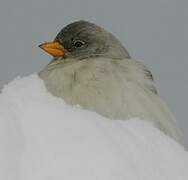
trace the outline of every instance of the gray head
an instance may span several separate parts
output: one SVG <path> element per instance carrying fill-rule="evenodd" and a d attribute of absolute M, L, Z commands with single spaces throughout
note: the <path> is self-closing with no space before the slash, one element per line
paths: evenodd
<path fill-rule="evenodd" d="M 60 31 L 54 40 L 53 43 L 45 43 L 39 46 L 43 49 L 56 58 L 60 59 L 60 58 L 64 59 L 65 58 L 72 58 L 80 60 L 92 57 L 104 57 L 118 59 L 130 58 L 130 57 L 127 51 L 116 38 L 116 37 L 102 28 L 92 23 L 85 21 L 78 21 L 68 25 Z M 53 51 L 56 49 L 58 51 Z"/>

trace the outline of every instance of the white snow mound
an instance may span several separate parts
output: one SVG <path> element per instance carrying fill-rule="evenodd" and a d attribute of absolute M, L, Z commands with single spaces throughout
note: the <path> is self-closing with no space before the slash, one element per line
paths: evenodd
<path fill-rule="evenodd" d="M 36 74 L 23 78 L 18 78 L 4 87 L 0 96 L 0 180 L 188 180 L 188 154 L 183 147 L 148 123 L 137 118 L 126 121 L 117 120 L 115 121 L 107 119 L 93 112 L 84 110 L 79 107 L 72 107 L 64 103 L 62 99 L 54 97 L 47 92 L 43 83 Z"/>

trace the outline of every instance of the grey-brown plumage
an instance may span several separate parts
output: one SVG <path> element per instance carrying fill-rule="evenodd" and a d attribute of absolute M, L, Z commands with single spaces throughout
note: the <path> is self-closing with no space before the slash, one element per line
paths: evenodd
<path fill-rule="evenodd" d="M 56 96 L 61 97 L 68 103 L 74 105 L 80 105 L 86 109 L 92 110 L 102 115 L 111 119 L 117 119 L 126 120 L 133 117 L 138 117 L 144 120 L 152 122 L 154 126 L 155 126 L 171 137 L 180 142 L 179 133 L 175 121 L 172 115 L 158 95 L 152 75 L 148 68 L 141 63 L 133 59 L 131 59 L 129 53 L 113 35 L 97 25 L 84 21 L 78 21 L 67 26 L 60 31 L 54 41 L 62 45 L 67 52 L 61 57 L 56 57 L 38 74 L 43 80 L 49 92 Z"/>

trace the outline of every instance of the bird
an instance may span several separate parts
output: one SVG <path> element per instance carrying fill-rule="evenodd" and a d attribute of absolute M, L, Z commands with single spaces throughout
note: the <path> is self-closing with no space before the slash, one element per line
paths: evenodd
<path fill-rule="evenodd" d="M 64 27 L 57 35 L 53 41 L 40 44 L 39 47 L 53 57 L 52 60 L 38 73 L 40 78 L 42 79 L 48 91 L 54 96 L 62 98 L 67 104 L 80 106 L 84 109 L 93 111 L 111 120 L 127 120 L 134 117 L 137 117 L 143 120 L 151 123 L 162 132 L 176 141 L 180 143 L 182 142 L 180 130 L 177 125 L 176 120 L 171 112 L 159 95 L 152 73 L 142 62 L 132 58 L 128 52 L 118 39 L 114 35 L 103 28 L 93 23 L 82 20 L 73 22 Z"/>

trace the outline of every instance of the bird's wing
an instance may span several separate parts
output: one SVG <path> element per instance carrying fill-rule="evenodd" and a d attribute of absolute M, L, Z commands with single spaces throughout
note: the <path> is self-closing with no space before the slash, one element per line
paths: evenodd
<path fill-rule="evenodd" d="M 116 60 L 116 64 L 122 67 L 117 67 L 120 69 L 123 68 L 125 70 L 126 68 L 127 74 L 125 71 L 125 76 L 129 79 L 137 84 L 138 84 L 154 93 L 154 94 L 158 94 L 157 87 L 156 89 L 156 84 L 155 84 L 153 76 L 151 72 L 148 68 L 148 67 L 144 65 L 144 64 L 139 61 L 132 59 L 126 59 L 117 62 Z"/>
<path fill-rule="evenodd" d="M 180 134 L 178 127 L 177 129 L 176 121 L 174 117 L 166 105 L 160 97 L 157 91 L 156 85 L 154 81 L 154 79 L 151 72 L 150 71 L 145 65 L 140 62 L 136 60 L 130 59 L 124 59 L 126 60 L 119 61 L 118 64 L 123 67 L 124 71 L 124 77 L 126 78 L 126 82 L 124 82 L 129 84 L 129 88 L 127 88 L 127 92 L 125 93 L 130 93 L 130 97 L 132 93 L 133 92 L 128 92 L 129 90 L 134 92 L 136 97 L 132 96 L 132 101 L 135 101 L 135 105 L 140 103 L 140 107 L 143 106 L 147 106 L 142 108 L 144 109 L 142 110 L 146 110 L 145 112 L 147 115 L 147 108 L 149 113 L 151 113 L 157 117 L 157 120 L 159 124 L 160 129 L 165 132 L 178 141 L 181 142 L 181 132 Z M 139 99 L 143 100 L 141 103 Z"/>

